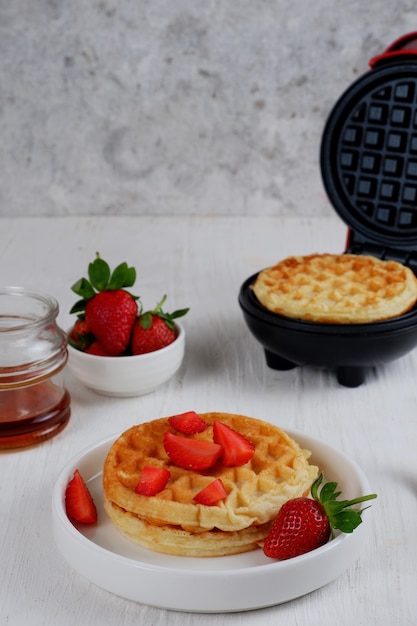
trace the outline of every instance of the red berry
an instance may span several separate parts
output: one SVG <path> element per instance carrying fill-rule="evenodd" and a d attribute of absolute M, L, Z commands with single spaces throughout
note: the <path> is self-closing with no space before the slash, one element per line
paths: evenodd
<path fill-rule="evenodd" d="M 351 533 L 362 522 L 361 517 L 362 511 L 351 507 L 360 503 L 376 498 L 376 494 L 365 495 L 351 500 L 337 500 L 342 491 L 336 491 L 338 485 L 335 481 L 324 484 L 319 493 L 319 488 L 324 477 L 321 473 L 311 486 L 311 498 L 302 497 L 289 500 L 281 508 L 265 541 L 263 550 L 266 556 L 282 560 L 288 559 L 306 553 L 319 547 L 326 543 L 333 534 L 334 528 L 346 533 Z"/>
<path fill-rule="evenodd" d="M 167 297 L 165 295 L 154 309 L 141 314 L 136 323 L 133 331 L 132 342 L 132 353 L 136 355 L 143 354 L 156 351 L 169 345 L 176 339 L 174 320 L 185 315 L 189 309 L 185 309 L 177 310 L 172 313 L 166 313 L 161 309 Z"/>
<path fill-rule="evenodd" d="M 90 332 L 93 336 L 89 344 L 95 339 L 100 342 L 106 353 L 112 356 L 116 356 L 125 352 L 129 344 L 132 328 L 137 315 L 138 309 L 135 297 L 125 290 L 133 285 L 136 279 L 136 270 L 125 263 L 120 263 L 112 272 L 109 265 L 97 252 L 97 257 L 88 267 L 88 279 L 84 278 L 79 279 L 71 288 L 80 298 L 72 307 L 69 313 L 75 313 L 84 319 Z M 85 349 L 85 345 L 78 349 Z"/>
<path fill-rule="evenodd" d="M 111 291 L 103 291 L 96 294 L 92 299 L 87 302 L 85 310 L 85 319 L 91 331 L 109 355 L 116 356 L 122 354 L 128 346 L 138 310 L 137 304 L 134 298 L 127 292 L 122 289 Z"/>
<path fill-rule="evenodd" d="M 138 484 L 135 489 L 135 493 L 147 496 L 154 496 L 165 488 L 170 478 L 170 472 L 165 468 L 157 466 L 144 466 L 141 473 Z"/>
<path fill-rule="evenodd" d="M 196 470 L 202 470 L 211 467 L 221 455 L 221 446 L 215 443 L 203 440 L 195 439 L 179 436 L 168 431 L 164 433 L 164 447 L 166 452 L 174 464 L 185 469 Z"/>
<path fill-rule="evenodd" d="M 222 461 L 225 466 L 239 466 L 245 464 L 252 458 L 255 449 L 252 443 L 236 431 L 225 424 L 218 421 L 214 421 L 213 426 L 213 434 L 214 442 L 218 443 L 222 448 Z"/>
<path fill-rule="evenodd" d="M 68 483 L 65 494 L 65 503 L 67 515 L 75 521 L 87 524 L 94 524 L 97 520 L 97 512 L 95 504 L 91 495 L 78 469 L 76 469 L 72 478 Z"/>
<path fill-rule="evenodd" d="M 84 352 L 92 355 L 99 356 L 111 356 L 105 349 L 100 342 L 96 341 L 92 341 L 94 342 L 88 346 L 88 347 L 84 349 Z"/>
<path fill-rule="evenodd" d="M 83 319 L 77 319 L 73 326 L 68 335 L 68 342 L 74 347 L 82 351 L 83 351 L 94 341 L 94 337 L 91 332 L 86 321 Z"/>
<path fill-rule="evenodd" d="M 72 328 L 68 336 L 75 341 L 90 333 L 90 330 L 87 323 L 84 319 L 77 319 Z"/>
<path fill-rule="evenodd" d="M 314 499 L 301 497 L 287 501 L 281 508 L 272 526 L 263 548 L 266 556 L 282 560 L 288 559 L 305 553 L 315 549 L 326 543 L 329 539 L 331 532 L 329 520 L 322 505 Z"/>
<path fill-rule="evenodd" d="M 192 435 L 204 431 L 208 426 L 207 422 L 204 421 L 196 412 L 192 411 L 187 412 L 169 417 L 168 420 L 169 424 L 177 431 L 187 435 Z"/>
<path fill-rule="evenodd" d="M 211 506 L 215 504 L 226 497 L 227 495 L 224 485 L 221 479 L 217 478 L 210 483 L 199 492 L 198 492 L 194 498 L 194 501 L 200 504 Z"/>
<path fill-rule="evenodd" d="M 176 337 L 175 331 L 167 325 L 166 321 L 157 315 L 152 314 L 151 323 L 144 327 L 142 315 L 139 317 L 134 325 L 131 345 L 133 355 L 143 354 L 155 351 L 165 347 L 173 342 Z"/>

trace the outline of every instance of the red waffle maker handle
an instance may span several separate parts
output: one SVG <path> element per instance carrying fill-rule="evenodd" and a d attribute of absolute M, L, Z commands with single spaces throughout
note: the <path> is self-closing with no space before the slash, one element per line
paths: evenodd
<path fill-rule="evenodd" d="M 387 63 L 399 60 L 405 57 L 409 58 L 412 57 L 417 57 L 417 31 L 413 31 L 395 40 L 383 53 L 372 58 L 369 62 L 369 66 L 373 69 L 383 63 Z"/>

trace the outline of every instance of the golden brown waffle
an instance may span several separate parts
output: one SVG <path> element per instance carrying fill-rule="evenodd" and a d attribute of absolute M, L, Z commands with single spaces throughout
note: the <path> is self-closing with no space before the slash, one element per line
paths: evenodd
<path fill-rule="evenodd" d="M 417 301 L 417 279 L 412 270 L 398 262 L 390 260 L 383 260 L 367 255 L 344 254 L 340 255 L 324 254 L 315 254 L 307 256 L 296 256 L 285 259 L 274 266 L 261 271 L 252 287 L 259 302 L 270 311 L 291 318 L 324 323 L 345 323 L 350 324 L 365 323 L 385 320 L 401 315 L 411 309 Z"/>
<path fill-rule="evenodd" d="M 215 556 L 242 552 L 256 548 L 259 542 L 266 537 L 271 523 L 284 502 L 291 498 L 307 494 L 318 473 L 318 468 L 308 463 L 310 452 L 303 449 L 281 429 L 271 424 L 249 417 L 224 413 L 206 413 L 201 415 L 209 425 L 208 429 L 192 437 L 209 441 L 213 440 L 213 420 L 222 421 L 251 441 L 256 449 L 252 459 L 241 467 L 225 467 L 219 460 L 211 469 L 200 471 L 183 469 L 172 464 L 163 447 L 163 435 L 165 431 L 174 432 L 166 417 L 134 426 L 122 434 L 112 446 L 105 461 L 103 473 L 104 502 L 106 511 L 115 525 L 131 539 L 148 548 L 165 553 L 193 556 Z M 169 469 L 171 477 L 165 489 L 153 497 L 136 494 L 135 490 L 143 465 L 159 465 Z M 192 502 L 196 493 L 217 477 L 221 478 L 229 495 L 213 507 Z"/>

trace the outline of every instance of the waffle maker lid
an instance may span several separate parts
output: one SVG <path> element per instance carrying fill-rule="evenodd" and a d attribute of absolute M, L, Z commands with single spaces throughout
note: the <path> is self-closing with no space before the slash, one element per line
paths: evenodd
<path fill-rule="evenodd" d="M 370 60 L 370 70 L 351 85 L 337 101 L 328 118 L 323 133 L 320 154 L 320 162 L 323 181 L 327 194 L 334 208 L 349 228 L 346 251 L 356 253 L 367 253 L 375 256 L 397 260 L 409 266 L 417 273 L 417 31 L 399 38 L 380 55 Z"/>

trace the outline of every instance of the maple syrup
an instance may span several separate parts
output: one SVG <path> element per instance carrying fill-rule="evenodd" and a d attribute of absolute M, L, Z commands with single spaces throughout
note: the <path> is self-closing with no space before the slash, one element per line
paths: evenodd
<path fill-rule="evenodd" d="M 0 449 L 18 448 L 35 444 L 50 438 L 60 432 L 67 424 L 70 418 L 70 397 L 64 386 L 63 377 L 63 370 L 68 357 L 66 335 L 57 325 L 58 304 L 54 298 L 16 287 L 0 288 Z"/>

